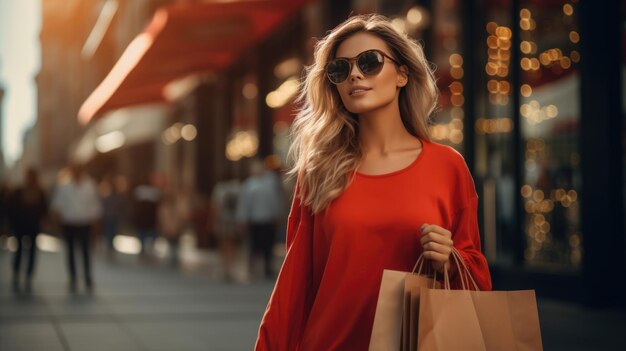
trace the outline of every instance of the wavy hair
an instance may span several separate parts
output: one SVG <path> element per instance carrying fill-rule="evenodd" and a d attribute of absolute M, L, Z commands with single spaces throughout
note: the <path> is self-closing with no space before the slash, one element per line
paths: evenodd
<path fill-rule="evenodd" d="M 393 57 L 402 65 L 408 69 L 408 82 L 399 92 L 399 107 L 403 124 L 410 134 L 427 140 L 431 140 L 428 128 L 429 118 L 437 106 L 438 92 L 433 72 L 434 68 L 426 59 L 421 45 L 393 27 L 389 18 L 379 15 L 360 15 L 351 17 L 331 31 L 322 39 L 317 42 L 314 51 L 314 63 L 306 68 L 297 101 L 301 106 L 292 125 L 292 143 L 289 154 L 294 163 L 289 172 L 291 176 L 297 176 L 301 201 L 315 213 L 322 211 L 348 187 L 362 159 L 362 152 L 359 143 L 359 128 L 357 116 L 345 109 L 336 88 L 326 77 L 325 66 L 335 56 L 337 48 L 342 42 L 355 33 L 366 32 L 377 36 L 385 41 Z"/>

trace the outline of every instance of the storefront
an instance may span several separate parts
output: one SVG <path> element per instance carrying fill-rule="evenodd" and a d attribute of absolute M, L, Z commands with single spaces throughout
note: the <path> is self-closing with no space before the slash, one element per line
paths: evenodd
<path fill-rule="evenodd" d="M 614 287 L 615 277 L 626 277 L 626 235 L 624 231 L 624 137 L 621 105 L 622 85 L 618 80 L 623 69 L 623 36 L 624 9 L 616 2 L 611 4 L 585 3 L 574 0 L 526 1 L 522 0 L 448 1 L 407 1 L 398 9 L 397 2 L 387 1 L 376 3 L 376 12 L 386 8 L 396 24 L 424 43 L 427 55 L 437 68 L 441 110 L 434 117 L 433 136 L 440 142 L 453 146 L 463 154 L 474 177 L 480 201 L 479 215 L 484 251 L 491 265 L 496 287 L 509 289 L 535 287 L 539 295 L 582 302 L 590 306 L 617 305 L 626 291 L 622 279 Z M 608 283 L 613 289 L 598 289 Z"/>
<path fill-rule="evenodd" d="M 480 202 L 479 217 L 484 251 L 492 267 L 495 286 L 502 289 L 535 288 L 539 295 L 583 302 L 589 305 L 616 305 L 626 290 L 624 280 L 614 277 L 626 277 L 626 236 L 624 232 L 624 136 L 622 93 L 624 10 L 617 2 L 602 4 L 572 0 L 394 1 L 356 0 L 339 4 L 331 1 L 291 2 L 290 8 L 268 7 L 262 14 L 248 1 L 191 6 L 184 12 L 178 4 L 174 12 L 158 12 L 149 28 L 130 47 L 107 79 L 85 104 L 81 118 L 89 120 L 112 108 L 158 100 L 171 106 L 164 128 L 162 142 L 168 149 L 177 144 L 167 168 L 206 195 L 220 178 L 245 176 L 246 161 L 252 156 L 278 155 L 285 163 L 289 145 L 288 132 L 293 116 L 293 100 L 304 65 L 310 64 L 314 40 L 351 14 L 378 12 L 391 17 L 396 25 L 423 43 L 428 59 L 434 63 L 441 93 L 440 109 L 433 117 L 432 133 L 436 141 L 453 146 L 463 154 L 474 177 Z M 198 136 L 185 145 L 170 143 L 167 138 L 190 124 Z M 232 6 L 216 18 L 215 12 L 189 10 L 195 6 Z M 173 39 L 200 38 L 196 43 Z M 617 287 L 599 290 L 609 282 Z"/>

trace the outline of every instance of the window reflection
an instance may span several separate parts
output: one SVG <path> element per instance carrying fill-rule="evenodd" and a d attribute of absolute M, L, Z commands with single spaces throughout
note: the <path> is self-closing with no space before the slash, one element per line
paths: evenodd
<path fill-rule="evenodd" d="M 577 2 L 564 0 L 561 4 L 556 3 L 544 4 L 539 8 L 535 2 L 523 1 L 520 13 L 520 45 L 521 58 L 519 64 L 521 71 L 520 104 L 521 132 L 524 148 L 524 184 L 519 194 L 524 198 L 524 228 L 526 239 L 525 260 L 531 264 L 557 264 L 578 268 L 582 259 L 582 236 L 580 230 L 580 211 L 578 193 L 580 186 L 580 171 L 578 149 L 579 95 L 579 78 L 577 67 L 580 57 L 578 46 L 580 38 L 577 23 Z"/>

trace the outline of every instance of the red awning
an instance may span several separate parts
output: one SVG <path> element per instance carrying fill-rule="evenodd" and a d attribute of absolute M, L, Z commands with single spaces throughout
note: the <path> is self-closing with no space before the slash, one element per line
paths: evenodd
<path fill-rule="evenodd" d="M 190 75 L 221 71 L 226 68 L 247 49 L 265 37 L 297 9 L 308 0 L 249 0 L 243 1 L 192 3 L 180 3 L 167 6 L 157 10 L 151 22 L 144 31 L 132 41 L 107 76 L 82 105 L 79 111 L 79 121 L 85 124 L 107 111 L 131 105 L 158 102 L 167 102 L 163 91 L 167 84 Z"/>

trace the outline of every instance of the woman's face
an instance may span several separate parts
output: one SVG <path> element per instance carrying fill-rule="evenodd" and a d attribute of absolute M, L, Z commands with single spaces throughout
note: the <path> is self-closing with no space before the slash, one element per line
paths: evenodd
<path fill-rule="evenodd" d="M 361 73 L 354 60 L 348 78 L 336 86 L 345 108 L 352 113 L 358 114 L 370 112 L 393 103 L 397 103 L 398 89 L 407 84 L 407 74 L 389 59 L 385 58 L 382 70 L 376 75 L 367 76 Z M 394 57 L 385 42 L 375 35 L 365 32 L 360 32 L 350 36 L 338 46 L 335 58 L 353 58 L 365 51 L 375 49 L 379 50 L 389 56 Z"/>

